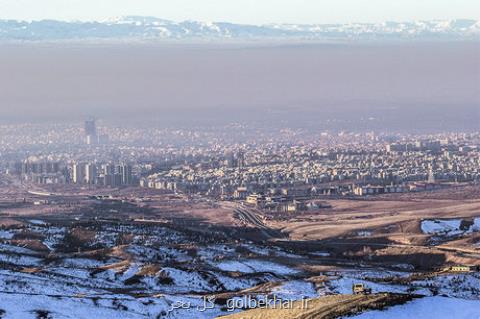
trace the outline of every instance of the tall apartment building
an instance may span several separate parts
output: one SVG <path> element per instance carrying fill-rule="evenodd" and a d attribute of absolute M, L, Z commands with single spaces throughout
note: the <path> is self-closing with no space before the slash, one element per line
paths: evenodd
<path fill-rule="evenodd" d="M 72 179 L 73 183 L 78 184 L 79 184 L 83 183 L 85 178 L 84 173 L 84 164 L 82 163 L 74 163 L 72 167 Z"/>

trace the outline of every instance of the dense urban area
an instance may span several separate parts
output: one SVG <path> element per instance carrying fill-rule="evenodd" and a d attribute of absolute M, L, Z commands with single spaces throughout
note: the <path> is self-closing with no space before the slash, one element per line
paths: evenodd
<path fill-rule="evenodd" d="M 305 201 L 325 196 L 345 197 L 428 191 L 467 183 L 476 184 L 480 179 L 480 133 L 447 133 L 427 135 L 406 135 L 382 133 L 325 132 L 307 133 L 300 130 L 281 129 L 267 134 L 261 130 L 247 135 L 248 127 L 232 125 L 214 131 L 198 128 L 170 130 L 150 129 L 133 129 L 117 127 L 97 127 L 96 120 L 86 120 L 82 129 L 79 125 L 67 126 L 21 126 L 28 134 L 11 133 L 16 127 L 2 126 L 2 170 L 8 175 L 25 184 L 54 185 L 71 184 L 92 188 L 133 186 L 199 195 L 225 200 L 245 200 L 249 203 L 273 210 L 283 211 L 306 209 Z"/>
<path fill-rule="evenodd" d="M 420 134 L 376 132 L 325 131 L 306 129 L 256 127 L 237 123 L 212 127 L 162 128 L 115 124 L 89 119 L 69 124 L 12 124 L 0 126 L 0 317 L 37 318 L 85 318 L 91 315 L 100 318 L 246 318 L 308 318 L 313 314 L 322 318 L 339 318 L 384 309 L 393 316 L 400 311 L 404 316 L 440 304 L 453 309 L 464 318 L 477 314 L 480 291 L 480 132 Z"/>

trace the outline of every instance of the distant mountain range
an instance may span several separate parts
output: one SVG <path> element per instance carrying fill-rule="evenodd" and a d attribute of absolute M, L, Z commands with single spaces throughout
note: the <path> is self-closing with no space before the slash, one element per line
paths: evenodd
<path fill-rule="evenodd" d="M 337 24 L 280 24 L 258 25 L 245 25 L 222 22 L 209 23 L 193 21 L 175 22 L 152 17 L 127 16 L 103 21 L 91 22 L 45 20 L 35 21 L 0 20 L 0 40 L 7 41 L 47 41 L 70 40 L 98 39 L 111 40 L 155 40 L 170 39 L 174 40 L 193 39 L 291 39 L 314 40 L 354 40 L 445 39 L 480 39 L 480 21 L 462 19 L 407 22 L 387 22 L 375 24 L 365 23 Z"/>

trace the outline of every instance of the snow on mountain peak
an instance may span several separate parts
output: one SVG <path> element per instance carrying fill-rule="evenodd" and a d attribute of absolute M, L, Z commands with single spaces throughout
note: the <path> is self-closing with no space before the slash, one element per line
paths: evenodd
<path fill-rule="evenodd" d="M 170 38 L 175 39 L 208 38 L 224 39 L 228 38 L 247 39 L 259 39 L 263 38 L 280 39 L 330 39 L 341 40 L 406 39 L 458 39 L 480 40 L 480 21 L 462 19 L 404 22 L 387 21 L 382 23 L 317 24 L 280 24 L 258 25 L 242 25 L 224 22 L 207 22 L 191 21 L 175 22 L 154 17 L 136 16 L 120 16 L 98 21 L 83 22 L 78 20 L 69 22 L 52 20 L 30 21 L 0 20 L 0 40 L 23 40 L 38 41 L 43 40 L 98 39 L 161 39 Z"/>

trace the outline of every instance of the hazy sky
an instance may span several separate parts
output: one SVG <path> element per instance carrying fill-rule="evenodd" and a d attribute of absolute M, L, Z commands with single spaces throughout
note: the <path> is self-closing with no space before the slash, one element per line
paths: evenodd
<path fill-rule="evenodd" d="M 301 23 L 316 23 L 379 22 L 387 20 L 401 21 L 414 20 L 465 18 L 480 19 L 480 1 L 476 0 L 327 0 L 0 0 L 0 18 L 34 20 L 40 19 L 81 20 L 99 20 L 114 16 L 129 15 L 142 15 L 155 16 L 173 20 L 228 21 L 238 23 L 260 24 L 274 22 Z"/>
<path fill-rule="evenodd" d="M 211 120 L 217 124 L 227 121 L 267 119 L 272 125 L 286 119 L 304 124 L 306 119 L 320 124 L 331 118 L 373 118 L 390 116 L 377 123 L 385 128 L 400 124 L 418 128 L 468 129 L 480 125 L 480 80 L 480 43 L 406 43 L 401 44 L 364 44 L 360 45 L 326 44 L 272 46 L 156 44 L 152 45 L 60 45 L 16 44 L 0 46 L 0 121 L 72 120 L 77 122 L 90 115 L 103 119 L 140 120 L 160 119 L 169 123 L 181 120 Z"/>

